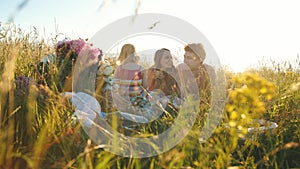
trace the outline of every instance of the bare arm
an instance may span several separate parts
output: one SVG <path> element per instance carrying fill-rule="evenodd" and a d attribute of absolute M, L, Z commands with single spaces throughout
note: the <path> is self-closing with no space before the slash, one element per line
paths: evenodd
<path fill-rule="evenodd" d="M 148 88 L 148 81 L 147 74 L 145 69 L 143 69 L 142 72 L 142 84 L 145 90 L 146 89 Z"/>

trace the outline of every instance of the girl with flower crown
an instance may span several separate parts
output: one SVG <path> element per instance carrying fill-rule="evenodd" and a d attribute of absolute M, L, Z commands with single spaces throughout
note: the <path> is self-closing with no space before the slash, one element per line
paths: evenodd
<path fill-rule="evenodd" d="M 58 75 L 56 79 L 58 86 L 58 91 L 73 91 L 72 87 L 76 87 L 79 91 L 82 86 L 78 86 L 80 83 L 75 84 L 75 85 L 71 83 L 74 81 L 73 76 L 74 71 L 77 76 L 75 80 L 80 81 L 79 76 L 83 77 L 83 73 L 87 73 L 83 70 L 91 66 L 97 68 L 99 60 L 101 60 L 102 52 L 99 48 L 92 48 L 90 44 L 86 43 L 83 39 L 77 39 L 75 40 L 67 40 L 61 41 L 57 43 L 56 50 L 57 58 L 56 63 L 58 70 Z M 83 68 L 81 70 L 74 70 L 75 64 L 77 64 L 77 69 Z M 93 84 L 88 86 L 94 86 Z M 95 74 L 96 77 L 96 73 Z"/>

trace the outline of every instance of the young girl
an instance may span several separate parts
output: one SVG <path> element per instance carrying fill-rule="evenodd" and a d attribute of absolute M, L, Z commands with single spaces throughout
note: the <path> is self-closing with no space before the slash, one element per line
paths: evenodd
<path fill-rule="evenodd" d="M 119 60 L 121 64 L 117 68 L 114 75 L 119 85 L 119 95 L 125 97 L 129 98 L 137 96 L 142 95 L 144 91 L 147 87 L 147 79 L 146 75 L 145 70 L 142 66 L 137 63 L 137 58 L 135 48 L 132 44 L 125 44 L 122 48 L 120 53 Z"/>

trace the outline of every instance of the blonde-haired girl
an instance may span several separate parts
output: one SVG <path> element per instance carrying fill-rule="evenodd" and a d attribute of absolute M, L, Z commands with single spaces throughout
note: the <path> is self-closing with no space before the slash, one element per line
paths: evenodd
<path fill-rule="evenodd" d="M 122 48 L 119 57 L 120 64 L 117 68 L 115 72 L 115 77 L 117 80 L 119 84 L 119 94 L 122 96 L 127 96 L 132 97 L 137 96 L 142 94 L 145 88 L 146 90 L 147 86 L 147 81 L 146 72 L 144 68 L 140 65 L 137 62 L 137 58 L 135 48 L 132 44 L 124 44 Z"/>

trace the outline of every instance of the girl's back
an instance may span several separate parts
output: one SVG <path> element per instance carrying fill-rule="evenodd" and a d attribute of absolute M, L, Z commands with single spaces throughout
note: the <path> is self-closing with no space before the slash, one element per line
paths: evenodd
<path fill-rule="evenodd" d="M 115 73 L 115 78 L 117 79 L 119 86 L 119 94 L 123 96 L 127 96 L 132 97 L 140 95 L 143 91 L 143 80 L 144 72 L 143 74 L 144 69 L 143 67 L 135 63 L 125 63 L 127 64 L 123 64 L 118 67 Z"/>

